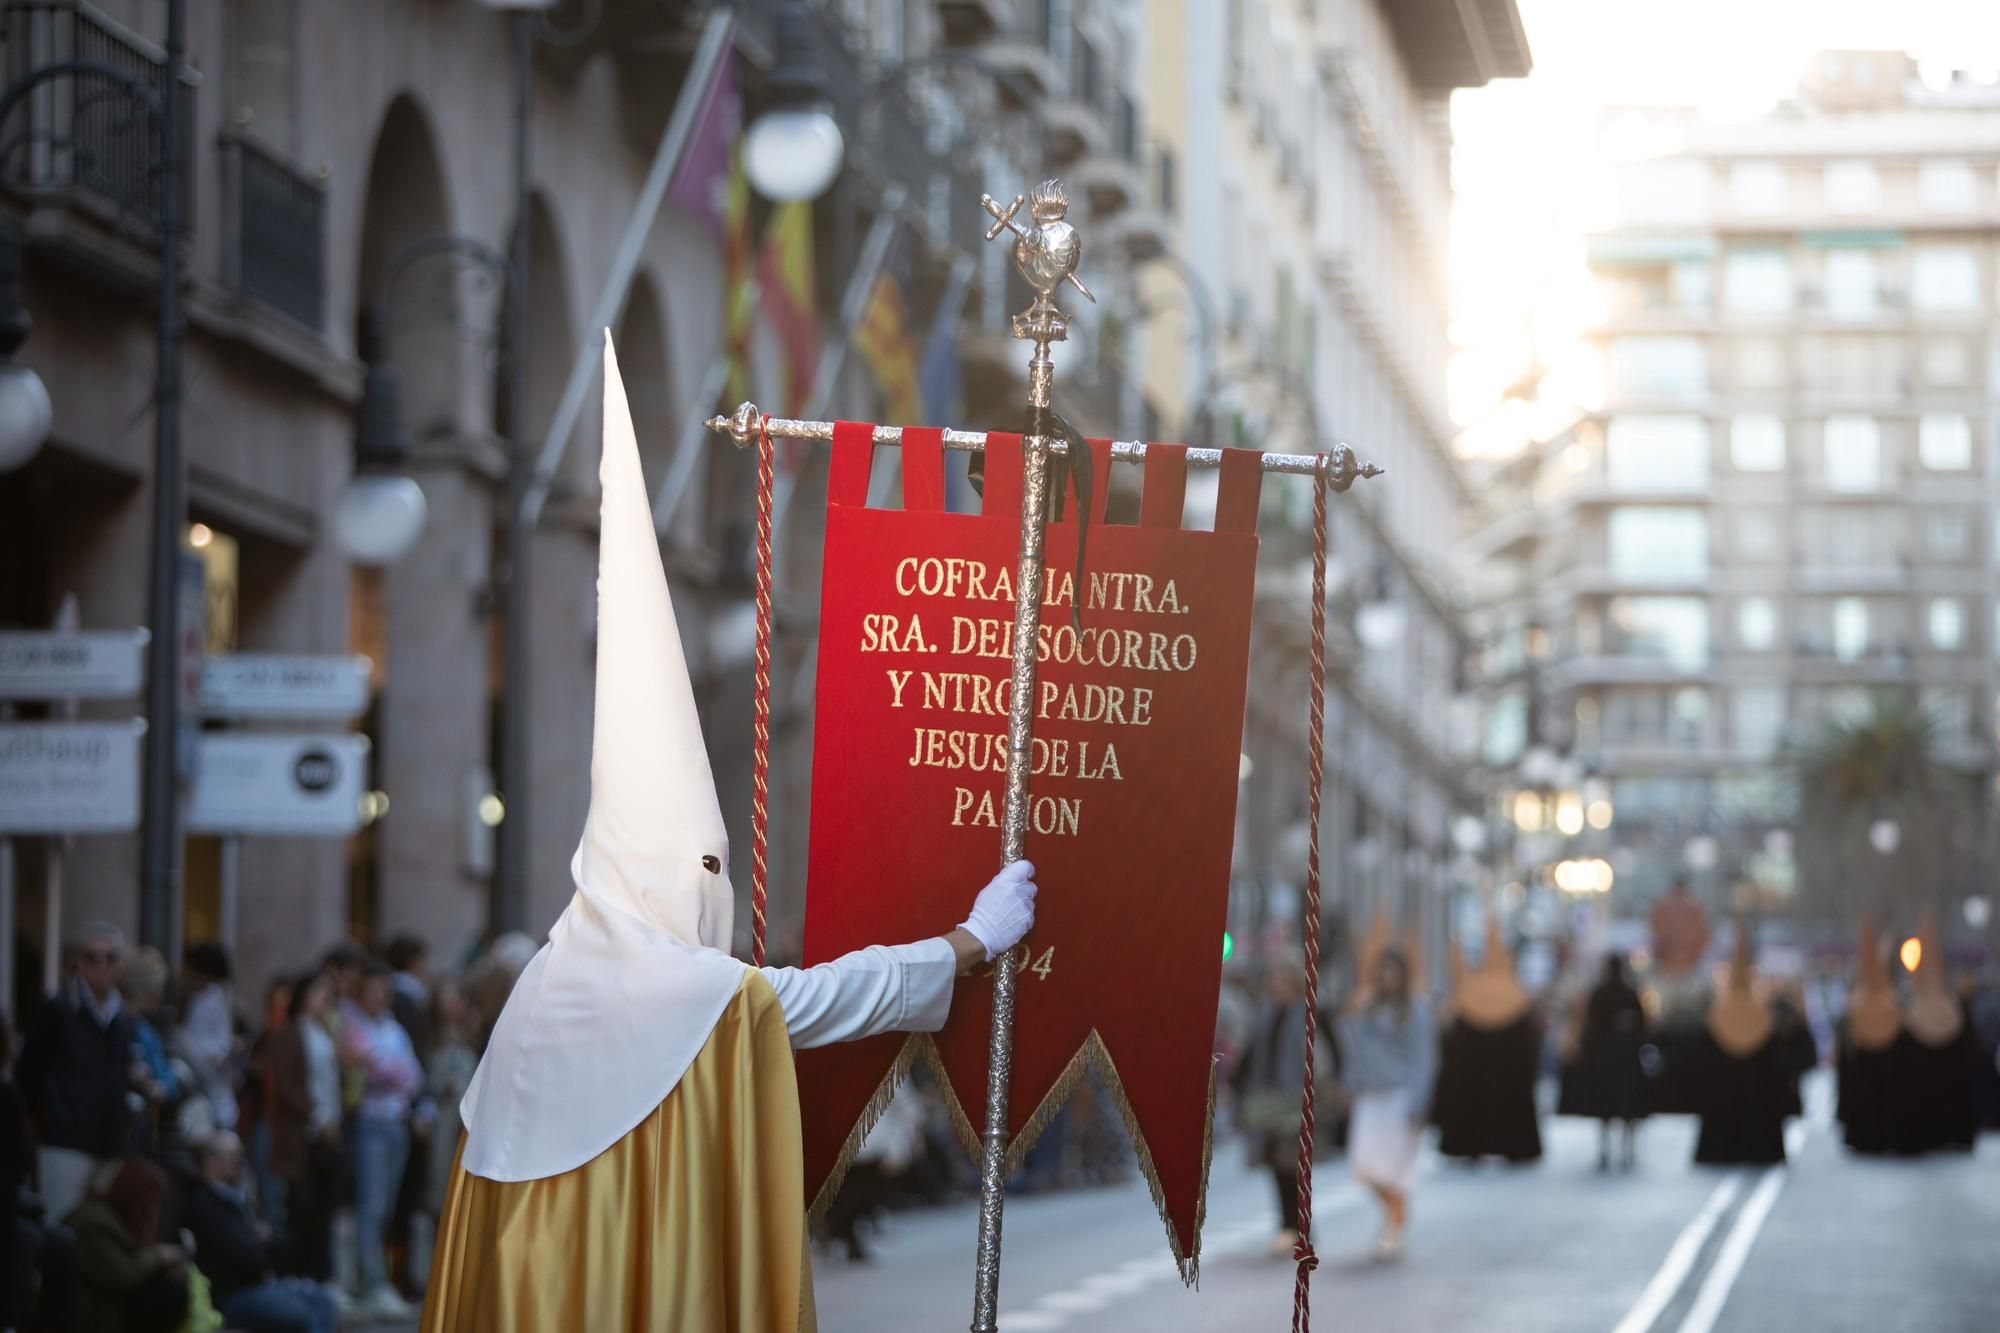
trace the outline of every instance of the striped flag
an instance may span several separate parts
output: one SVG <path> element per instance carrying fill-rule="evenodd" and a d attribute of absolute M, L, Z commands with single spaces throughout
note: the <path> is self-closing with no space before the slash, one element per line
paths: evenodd
<path fill-rule="evenodd" d="M 814 279 L 814 239 L 810 201 L 795 201 L 777 206 L 767 226 L 759 261 L 760 304 L 784 352 L 784 415 L 796 417 L 805 411 L 817 364 L 819 338 Z"/>
<path fill-rule="evenodd" d="M 917 349 L 909 333 L 902 291 L 893 277 L 885 273 L 876 280 L 854 338 L 856 348 L 875 379 L 884 399 L 883 419 L 900 424 L 917 424 L 922 420 L 923 406 L 920 398 Z"/>

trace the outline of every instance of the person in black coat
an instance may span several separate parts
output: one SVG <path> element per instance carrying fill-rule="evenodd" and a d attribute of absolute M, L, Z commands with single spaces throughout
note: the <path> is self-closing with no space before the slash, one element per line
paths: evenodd
<path fill-rule="evenodd" d="M 243 1148 L 236 1135 L 225 1131 L 212 1135 L 199 1149 L 201 1176 L 183 1203 L 183 1225 L 195 1240 L 195 1262 L 209 1281 L 213 1304 L 229 1325 L 264 1333 L 333 1333 L 338 1321 L 335 1300 L 321 1285 L 304 1279 L 275 1277 L 275 1244 L 270 1228 L 255 1215 L 242 1187 L 245 1171 Z"/>
<path fill-rule="evenodd" d="M 121 930 L 94 922 L 82 928 L 75 951 L 76 976 L 41 1008 L 28 1030 L 15 1080 L 39 1134 L 38 1162 L 40 1191 L 51 1216 L 61 1218 L 83 1201 L 97 1169 L 123 1155 L 134 1120 L 127 1096 L 148 1076 L 137 1055 L 137 1030 L 133 1016 L 124 1007 L 118 985 L 124 962 L 125 941 Z"/>
<path fill-rule="evenodd" d="M 1575 1070 L 1575 1103 L 1564 1110 L 1600 1120 L 1599 1171 L 1610 1170 L 1613 1122 L 1622 1127 L 1621 1168 L 1630 1171 L 1635 1163 L 1636 1126 L 1649 1112 L 1647 1078 L 1642 1054 L 1648 1038 L 1648 1020 L 1641 998 L 1629 979 L 1624 958 L 1614 955 L 1606 958 L 1601 978 L 1588 997 Z"/>

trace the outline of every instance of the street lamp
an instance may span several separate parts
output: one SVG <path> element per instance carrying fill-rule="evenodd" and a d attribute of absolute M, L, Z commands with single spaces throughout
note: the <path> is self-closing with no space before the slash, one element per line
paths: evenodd
<path fill-rule="evenodd" d="M 401 471 L 408 457 L 408 441 L 400 416 L 399 389 L 396 373 L 385 357 L 379 312 L 369 315 L 362 351 L 366 371 L 361 401 L 357 410 L 354 445 L 355 475 L 336 506 L 335 529 L 343 547 L 354 560 L 367 566 L 392 564 L 406 554 L 419 536 L 426 516 L 426 502 L 420 486 Z"/>
<path fill-rule="evenodd" d="M 52 423 L 52 410 L 46 387 L 34 370 L 14 360 L 33 327 L 21 293 L 21 246 L 19 234 L 11 228 L 0 229 L 0 473 L 11 471 L 29 462 L 49 436 Z"/>
<path fill-rule="evenodd" d="M 794 0 L 776 15 L 776 65 L 767 82 L 770 104 L 746 129 L 742 145 L 744 169 L 750 185 L 766 198 L 779 203 L 814 199 L 826 190 L 841 169 L 846 143 L 834 116 L 825 73 L 814 46 L 812 27 L 803 5 Z"/>
<path fill-rule="evenodd" d="M 1872 822 L 1869 831 L 1869 839 L 1872 847 L 1883 856 L 1894 855 L 1900 844 L 1901 831 L 1899 823 L 1893 818 L 1879 817 Z"/>

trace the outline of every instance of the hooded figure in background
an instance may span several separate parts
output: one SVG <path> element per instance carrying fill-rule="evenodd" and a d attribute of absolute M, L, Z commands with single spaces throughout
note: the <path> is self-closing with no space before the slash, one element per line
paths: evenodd
<path fill-rule="evenodd" d="M 1433 1117 L 1440 1130 L 1439 1150 L 1444 1156 L 1472 1160 L 1493 1155 L 1518 1164 L 1539 1159 L 1542 1150 L 1535 1096 L 1541 1046 L 1541 1026 L 1531 999 L 1516 978 L 1497 913 L 1488 913 L 1481 966 L 1468 972 L 1457 940 L 1450 945 L 1452 1000 L 1450 1021 L 1442 1036 Z"/>
<path fill-rule="evenodd" d="M 1914 1154 L 1944 1150 L 1971 1151 L 1978 1133 L 1975 1099 L 1974 1065 L 1980 1050 L 1966 1022 L 1963 1005 L 1951 989 L 1934 913 L 1927 909 L 1919 914 L 1917 936 L 1920 953 L 1911 980 L 1911 994 L 1896 1055 L 1894 1150 Z"/>
<path fill-rule="evenodd" d="M 1897 1135 L 1897 1090 L 1903 1022 L 1900 1002 L 1891 981 L 1873 917 L 1864 913 L 1860 925 L 1856 976 L 1840 1026 L 1837 1051 L 1838 1113 L 1847 1147 L 1858 1153 L 1877 1154 L 1895 1151 Z"/>
<path fill-rule="evenodd" d="M 1754 990 L 1751 927 L 1739 917 L 1727 984 L 1712 1000 L 1695 1054 L 1694 1092 L 1701 1118 L 1695 1162 L 1714 1165 L 1772 1165 L 1785 1161 L 1783 1126 L 1794 1100 L 1784 1044 L 1778 1040 L 1771 1008 Z"/>
<path fill-rule="evenodd" d="M 811 969 L 751 968 L 728 955 L 734 907 L 724 830 L 640 467 L 630 414 L 608 337 L 605 348 L 597 674 L 589 814 L 571 867 L 576 893 L 513 989 L 461 1104 L 465 1133 L 440 1215 L 424 1333 L 631 1333 L 660 1329 L 789 1333 L 815 1328 L 805 1227 L 799 1111 L 792 1050 L 893 1031 L 934 1031 L 945 1022 L 957 974 L 1016 945 L 1033 921 L 1032 866 L 1017 861 L 980 892 L 966 923 L 940 935 L 911 945 L 871 947 Z"/>

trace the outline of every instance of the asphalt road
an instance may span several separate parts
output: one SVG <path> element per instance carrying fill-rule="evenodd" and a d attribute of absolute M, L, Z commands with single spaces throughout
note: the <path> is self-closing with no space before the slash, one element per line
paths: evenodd
<path fill-rule="evenodd" d="M 1537 1166 L 1464 1169 L 1429 1159 L 1417 1191 L 1407 1257 L 1389 1266 L 1366 1259 L 1377 1218 L 1335 1160 L 1318 1174 L 1320 1269 L 1313 1279 L 1313 1313 L 1321 1330 L 1439 1333 L 1664 1333 L 1992 1333 L 2000 1328 L 2000 1136 L 1986 1136 L 1977 1155 L 1881 1162 L 1847 1156 L 1825 1118 L 1827 1089 L 1815 1085 L 1808 1120 L 1794 1124 L 1792 1164 L 1768 1170 L 1719 1170 L 1691 1165 L 1692 1120 L 1657 1118 L 1644 1129 L 1634 1173 L 1597 1174 L 1593 1124 L 1545 1119 L 1546 1156 Z M 1010 1200 L 1006 1212 L 1000 1328 L 1006 1333 L 1282 1330 L 1289 1328 L 1293 1265 L 1268 1253 L 1275 1217 L 1268 1179 L 1245 1169 L 1235 1144 L 1217 1145 L 1198 1291 L 1181 1286 L 1144 1184 Z M 855 1266 L 824 1252 L 814 1258 L 821 1333 L 968 1327 L 976 1211 L 969 1205 L 892 1215 L 874 1238 L 875 1261 Z"/>

